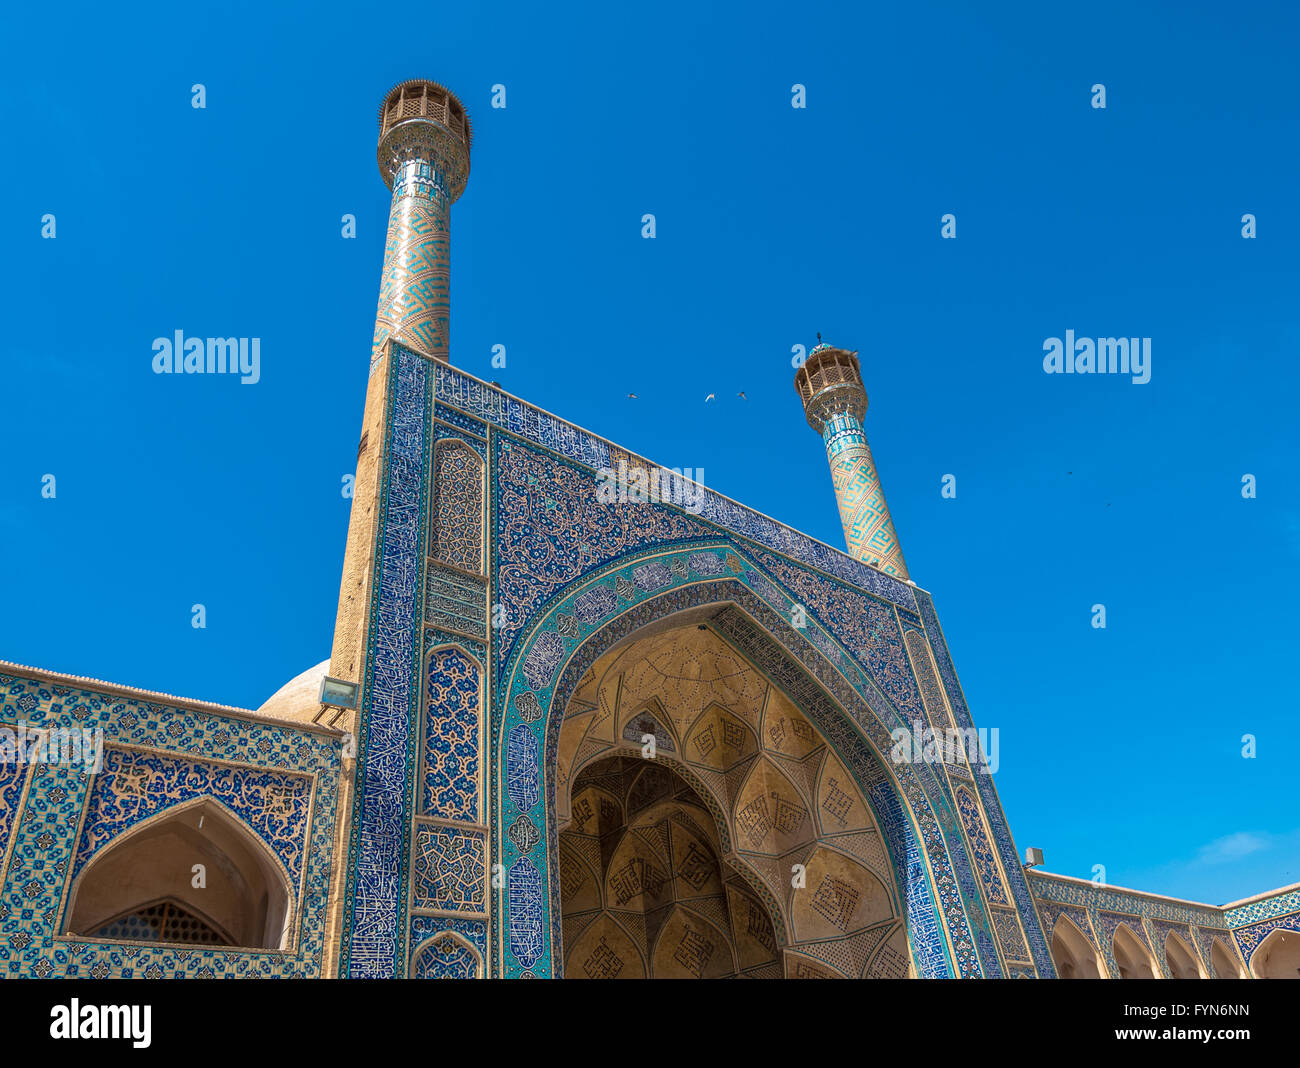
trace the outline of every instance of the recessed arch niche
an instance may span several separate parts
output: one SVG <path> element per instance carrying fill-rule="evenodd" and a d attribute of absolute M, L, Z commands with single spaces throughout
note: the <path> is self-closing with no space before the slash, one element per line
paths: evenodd
<path fill-rule="evenodd" d="M 1259 979 L 1300 979 L 1300 931 L 1279 929 L 1270 933 L 1259 945 L 1251 956 L 1251 966 L 1254 973 Z"/>
<path fill-rule="evenodd" d="M 802 711 L 739 651 L 699 617 L 679 618 L 636 634 L 601 655 L 584 675 L 569 701 L 559 735 L 556 772 L 564 974 L 651 978 L 664 974 L 849 977 L 904 976 L 911 970 L 906 932 L 887 849 L 872 811 L 850 773 Z M 655 759 L 647 758 L 646 740 L 653 739 Z"/>
<path fill-rule="evenodd" d="M 1169 931 L 1165 941 L 1165 958 L 1169 976 L 1174 979 L 1204 979 L 1201 968 L 1194 953 L 1183 938 L 1177 932 Z"/>
<path fill-rule="evenodd" d="M 1116 928 L 1112 937 L 1112 949 L 1120 979 L 1151 979 L 1157 976 L 1149 953 L 1126 924 L 1120 924 Z"/>
<path fill-rule="evenodd" d="M 209 797 L 168 808 L 107 844 L 90 861 L 74 882 L 67 911 L 66 933 L 91 938 L 138 941 L 225 945 L 248 949 L 285 949 L 295 906 L 288 876 L 260 839 L 227 808 Z M 202 864 L 202 878 L 194 868 Z"/>
<path fill-rule="evenodd" d="M 1057 918 L 1052 934 L 1051 953 L 1059 977 L 1063 979 L 1097 979 L 1102 977 L 1102 969 L 1096 949 L 1069 916 L 1063 915 Z"/>
<path fill-rule="evenodd" d="M 1210 959 L 1214 977 L 1225 979 L 1239 979 L 1243 978 L 1236 954 L 1232 952 L 1220 937 L 1214 936 L 1211 946 Z"/>

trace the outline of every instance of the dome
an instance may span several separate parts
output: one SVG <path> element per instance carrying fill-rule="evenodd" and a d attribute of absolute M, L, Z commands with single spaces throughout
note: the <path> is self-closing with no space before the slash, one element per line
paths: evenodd
<path fill-rule="evenodd" d="M 328 675 L 331 662 L 327 659 L 289 680 L 257 709 L 257 714 L 264 717 L 301 722 L 311 722 L 320 710 L 320 691 L 322 679 Z"/>

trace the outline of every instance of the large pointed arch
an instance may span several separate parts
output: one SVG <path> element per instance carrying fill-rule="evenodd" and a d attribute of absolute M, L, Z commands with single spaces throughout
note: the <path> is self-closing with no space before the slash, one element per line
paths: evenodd
<path fill-rule="evenodd" d="M 909 969 L 922 976 L 981 975 L 964 909 L 971 906 L 953 880 L 947 848 L 964 848 L 950 818 L 945 829 L 958 837 L 948 842 L 913 765 L 892 766 L 881 754 L 890 750 L 889 730 L 865 701 L 850 693 L 848 710 L 821 680 L 844 668 L 848 654 L 821 630 L 814 640 L 800 637 L 768 601 L 780 599 L 771 581 L 727 544 L 693 545 L 649 552 L 588 575 L 553 597 L 522 629 L 499 673 L 494 692 L 493 734 L 496 747 L 492 805 L 502 826 L 514 826 L 521 818 L 540 828 L 525 850 L 509 839 L 494 842 L 495 858 L 506 872 L 494 917 L 494 956 L 502 975 L 546 975 L 554 973 L 553 947 L 560 942 L 558 927 L 554 771 L 560 716 L 584 672 L 600 655 L 626 638 L 707 618 L 762 637 L 760 657 L 779 662 L 780 683 L 795 686 L 800 708 L 812 700 L 818 725 L 836 755 L 852 772 L 889 842 L 889 861 L 904 899 L 912 959 Z M 935 863 L 943 864 L 943 908 L 930 869 Z"/>

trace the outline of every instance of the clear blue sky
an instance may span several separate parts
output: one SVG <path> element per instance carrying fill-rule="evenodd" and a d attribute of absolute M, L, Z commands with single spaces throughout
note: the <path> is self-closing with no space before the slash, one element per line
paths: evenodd
<path fill-rule="evenodd" d="M 860 351 L 872 404 L 867 427 L 913 579 L 933 593 L 977 723 L 1001 730 L 1000 792 L 1019 845 L 1044 847 L 1050 870 L 1086 877 L 1101 863 L 1110 882 L 1218 903 L 1300 880 L 1295 687 L 1300 520 L 1297 498 L 1298 85 L 1296 12 L 1280 5 L 1023 4 L 975 14 L 969 4 L 713 6 L 696 1 L 554 10 L 548 5 L 159 5 L 144 13 L 79 4 L 5 10 L 0 101 L 8 163 L 0 177 L 3 409 L 0 478 L 0 658 L 249 707 L 329 653 L 348 512 L 339 488 L 356 455 L 388 200 L 375 165 L 375 109 L 388 86 L 413 75 L 437 78 L 459 93 L 476 125 L 472 179 L 453 213 L 453 363 L 669 466 L 703 467 L 707 484 L 837 546 L 843 541 L 823 455 L 791 388 L 790 346 L 825 338 Z M 175 331 L 262 338 L 262 382 L 151 374 L 152 339 Z M 1065 333 L 1152 337 L 1152 382 L 1043 374 L 1042 342 Z M 940 240 L 939 219 L 957 215 L 958 239 Z M 640 238 L 642 213 L 657 215 L 658 238 Z M 1242 734 L 1258 736 L 1258 759 L 1241 759 Z M 488 106 L 494 82 L 508 87 L 504 111 Z M 340 238 L 342 214 L 357 215 L 357 239 Z M 1258 477 L 1258 499 L 1242 500 L 1242 474 Z M 1245 212 L 1258 216 L 1258 239 L 1240 237 Z M 190 627 L 193 603 L 207 605 L 207 629 Z M 40 238 L 42 214 L 56 214 L 57 238 Z M 807 109 L 790 107 L 792 84 L 807 86 Z M 1107 109 L 1089 106 L 1095 82 L 1107 85 Z M 193 83 L 206 86 L 207 109 L 189 106 Z M 1097 602 L 1107 605 L 1107 629 L 1089 625 Z M 507 368 L 488 365 L 496 343 L 507 346 Z M 957 499 L 939 496 L 947 473 L 957 475 Z M 45 473 L 57 476 L 55 500 L 39 495 Z"/>

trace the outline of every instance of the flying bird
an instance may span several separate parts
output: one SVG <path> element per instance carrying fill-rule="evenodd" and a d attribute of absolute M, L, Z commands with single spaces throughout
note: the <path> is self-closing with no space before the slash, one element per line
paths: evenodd
<path fill-rule="evenodd" d="M 748 400 L 744 391 L 741 391 L 736 395 L 740 398 L 744 400 Z"/>
<path fill-rule="evenodd" d="M 636 394 L 634 393 L 630 393 L 626 396 L 630 399 L 638 399 Z"/>
<path fill-rule="evenodd" d="M 710 392 L 705 399 L 705 404 L 715 399 L 715 394 Z"/>

